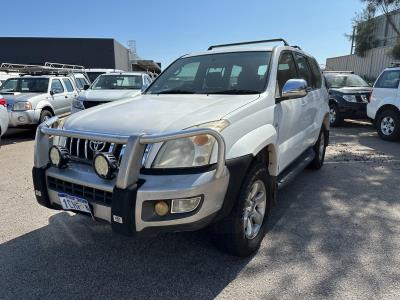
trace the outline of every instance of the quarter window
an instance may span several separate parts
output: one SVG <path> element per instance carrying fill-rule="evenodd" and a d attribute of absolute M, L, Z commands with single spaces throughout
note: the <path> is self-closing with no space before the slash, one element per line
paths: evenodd
<path fill-rule="evenodd" d="M 278 90 L 279 94 L 279 95 L 276 96 L 279 97 L 282 95 L 282 91 L 283 87 L 288 80 L 293 79 L 297 79 L 298 77 L 295 64 L 293 57 L 293 55 L 289 52 L 285 52 L 281 54 L 279 61 L 277 75 Z"/>
<path fill-rule="evenodd" d="M 51 90 L 56 94 L 65 92 L 64 91 L 64 89 L 62 85 L 60 80 L 58 79 L 53 79 L 51 86 Z"/>
<path fill-rule="evenodd" d="M 379 88 L 396 89 L 399 87 L 400 79 L 400 71 L 385 71 L 379 78 L 376 84 L 375 83 L 375 88 Z"/>
<path fill-rule="evenodd" d="M 74 90 L 74 89 L 69 79 L 65 78 L 62 79 L 66 88 L 68 92 L 73 92 Z"/>
<path fill-rule="evenodd" d="M 310 87 L 314 87 L 314 85 L 312 75 L 309 66 L 305 57 L 297 53 L 295 53 L 296 61 L 300 78 L 305 80 L 306 81 L 308 86 Z"/>

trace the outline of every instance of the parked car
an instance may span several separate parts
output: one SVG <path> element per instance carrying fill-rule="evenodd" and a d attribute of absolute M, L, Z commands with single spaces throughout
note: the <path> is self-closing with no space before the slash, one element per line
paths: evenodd
<path fill-rule="evenodd" d="M 8 79 L 10 78 L 19 77 L 19 74 L 18 73 L 14 73 L 10 74 L 5 72 L 0 72 L 0 86 Z"/>
<path fill-rule="evenodd" d="M 56 115 L 58 116 L 70 113 L 71 102 L 78 96 L 78 91 L 73 82 L 72 78 L 67 76 L 51 75 L 26 75 L 18 78 L 7 79 L 0 88 L 0 95 L 7 100 L 9 117 L 9 127 L 24 127 L 36 125 Z"/>
<path fill-rule="evenodd" d="M 122 72 L 120 73 L 109 73 L 100 75 L 90 87 L 86 86 L 86 90 L 81 93 L 78 98 L 72 102 L 71 111 L 73 113 L 95 106 L 113 101 L 134 97 L 140 94 L 142 90 L 146 89 L 150 84 L 152 80 L 151 80 L 150 76 L 145 73 L 135 72 Z"/>
<path fill-rule="evenodd" d="M 85 87 L 90 85 L 90 83 L 88 79 L 86 74 L 82 73 L 75 73 L 70 77 L 74 80 L 75 86 L 76 86 L 78 90 L 83 91 Z"/>
<path fill-rule="evenodd" d="M 62 124 L 55 117 L 42 124 L 37 130 L 33 178 L 35 193 L 38 203 L 49 208 L 70 210 L 110 222 L 113 231 L 125 234 L 196 230 L 210 225 L 218 246 L 234 255 L 247 256 L 257 250 L 266 232 L 266 225 L 271 208 L 275 204 L 277 188 L 285 185 L 306 166 L 317 169 L 322 167 L 329 138 L 329 117 L 328 94 L 318 65 L 315 59 L 297 47 L 291 47 L 283 40 L 284 46 L 251 46 L 251 44 L 272 42 L 277 40 L 260 41 L 226 45 L 211 46 L 208 51 L 183 56 L 170 65 L 152 84 L 147 90 L 134 101 L 126 100 L 105 104 L 70 116 Z"/>
<path fill-rule="evenodd" d="M 330 121 L 331 126 L 338 126 L 342 124 L 345 118 L 354 119 L 367 119 L 366 108 L 372 89 L 366 81 L 359 76 L 348 72 L 326 72 L 324 75 L 329 93 Z"/>
<path fill-rule="evenodd" d="M 124 72 L 124 71 L 116 69 L 112 69 L 96 68 L 91 68 L 89 69 L 85 69 L 85 72 L 88 76 L 91 83 L 93 83 L 97 78 L 99 76 L 103 74 L 117 72 Z"/>
<path fill-rule="evenodd" d="M 7 102 L 4 98 L 0 98 L 0 146 L 1 144 L 1 138 L 6 132 L 8 128 L 8 117 L 7 106 Z"/>
<path fill-rule="evenodd" d="M 400 67 L 388 68 L 383 71 L 375 82 L 370 100 L 367 107 L 367 111 L 368 117 L 372 119 L 379 135 L 382 139 L 392 141 L 400 139 L 400 95 L 399 91 L 400 73 Z"/>

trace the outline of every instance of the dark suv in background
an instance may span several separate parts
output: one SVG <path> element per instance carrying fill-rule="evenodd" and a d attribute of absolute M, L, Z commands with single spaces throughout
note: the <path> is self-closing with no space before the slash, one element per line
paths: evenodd
<path fill-rule="evenodd" d="M 368 101 L 372 91 L 372 89 L 368 83 L 363 79 L 361 77 L 350 72 L 324 72 L 325 79 L 329 94 L 330 120 L 331 126 L 338 126 L 343 123 L 345 118 L 356 119 L 367 119 L 366 109 Z"/>

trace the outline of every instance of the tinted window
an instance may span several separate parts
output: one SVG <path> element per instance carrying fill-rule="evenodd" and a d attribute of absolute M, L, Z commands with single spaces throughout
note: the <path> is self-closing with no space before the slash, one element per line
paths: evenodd
<path fill-rule="evenodd" d="M 24 78 L 19 78 L 9 79 L 5 81 L 0 90 L 0 92 L 10 92 L 31 93 L 47 93 L 48 86 L 49 80 L 48 78 L 32 78 L 26 77 Z"/>
<path fill-rule="evenodd" d="M 97 78 L 92 87 L 92 89 L 99 90 L 106 89 L 110 90 L 111 89 L 141 89 L 142 85 L 142 77 L 137 75 L 102 75 Z"/>
<path fill-rule="evenodd" d="M 53 79 L 51 86 L 51 90 L 55 93 L 57 94 L 58 93 L 63 93 L 64 91 L 64 89 L 62 85 L 60 80 L 58 79 Z"/>
<path fill-rule="evenodd" d="M 69 79 L 65 78 L 62 79 L 66 88 L 68 92 L 73 92 L 74 90 L 74 89 Z"/>
<path fill-rule="evenodd" d="M 394 71 L 385 71 L 380 77 L 375 85 L 375 88 L 383 88 L 396 89 L 399 87 L 400 77 L 400 71 L 396 71 L 392 70 Z"/>
<path fill-rule="evenodd" d="M 313 77 L 314 87 L 318 89 L 321 88 L 322 84 L 322 77 L 320 69 L 315 59 L 311 59 L 309 58 L 308 60 L 310 65 Z"/>
<path fill-rule="evenodd" d="M 307 59 L 303 56 L 297 53 L 295 53 L 296 63 L 298 68 L 299 76 L 300 78 L 305 80 L 307 83 L 309 87 L 314 87 L 315 84 L 314 84 L 312 76 L 311 71 L 307 62 Z"/>
<path fill-rule="evenodd" d="M 164 93 L 169 94 L 257 94 L 263 91 L 266 85 L 271 52 L 263 51 L 250 51 L 248 52 L 241 52 L 223 53 L 186 57 L 179 59 L 158 77 L 147 92 L 154 94 Z"/>
<path fill-rule="evenodd" d="M 283 87 L 288 80 L 293 79 L 297 79 L 298 77 L 295 64 L 293 57 L 293 55 L 289 52 L 285 52 L 281 54 L 279 61 L 277 74 L 277 78 L 279 93 L 278 97 L 281 96 Z"/>

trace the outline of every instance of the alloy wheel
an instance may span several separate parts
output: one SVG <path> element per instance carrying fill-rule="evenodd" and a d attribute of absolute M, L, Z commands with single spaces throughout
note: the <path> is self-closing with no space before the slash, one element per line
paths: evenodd
<path fill-rule="evenodd" d="M 263 181 L 257 180 L 252 185 L 248 196 L 246 202 L 243 215 L 244 233 L 247 239 L 254 239 L 259 232 L 261 228 L 263 223 L 266 210 L 266 200 L 267 198 L 265 185 Z"/>
<path fill-rule="evenodd" d="M 395 129 L 395 121 L 392 117 L 388 116 L 387 116 L 383 118 L 381 122 L 381 131 L 384 135 L 388 136 L 392 135 Z"/>

